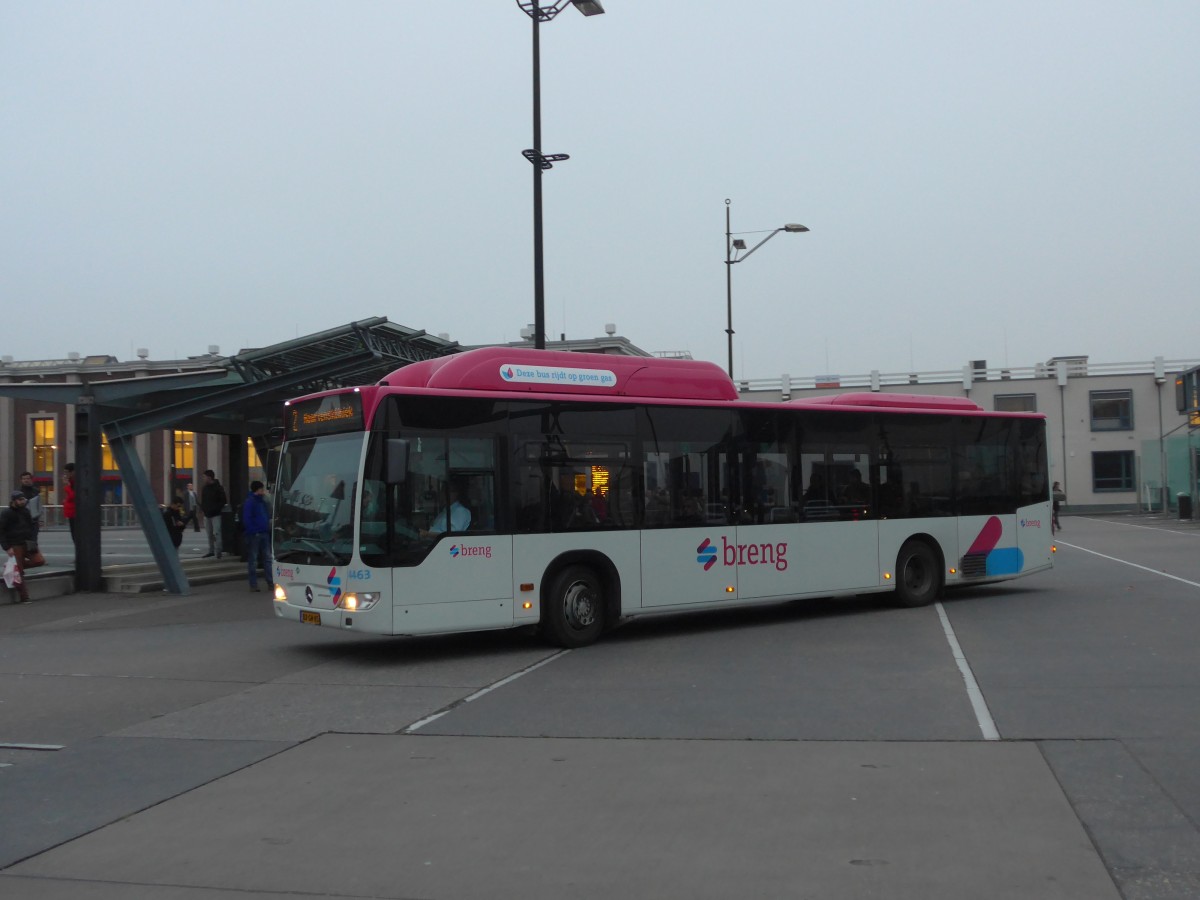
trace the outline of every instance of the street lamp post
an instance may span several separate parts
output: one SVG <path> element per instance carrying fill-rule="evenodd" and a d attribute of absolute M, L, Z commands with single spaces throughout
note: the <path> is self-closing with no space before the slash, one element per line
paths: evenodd
<path fill-rule="evenodd" d="M 553 163 L 569 159 L 567 154 L 541 154 L 540 79 L 540 56 L 539 27 L 541 22 L 553 20 L 568 4 L 568 0 L 545 0 L 545 5 L 539 0 L 517 0 L 519 8 L 532 19 L 533 122 L 533 148 L 522 151 L 522 155 L 533 165 L 534 291 L 534 340 L 536 349 L 545 349 L 545 315 L 542 199 L 542 171 L 552 168 Z M 569 0 L 585 17 L 602 14 L 604 10 L 599 0 Z"/>
<path fill-rule="evenodd" d="M 728 371 L 729 376 L 732 380 L 734 376 L 733 351 L 732 299 L 732 265 L 745 261 L 752 253 L 780 232 L 795 233 L 808 232 L 810 229 L 803 225 L 791 223 L 775 229 L 747 251 L 745 239 L 733 238 L 730 225 L 730 199 L 726 199 L 726 225 L 727 253 L 725 262 L 727 275 L 727 313 Z M 734 257 L 734 252 L 746 251 L 744 255 Z"/>

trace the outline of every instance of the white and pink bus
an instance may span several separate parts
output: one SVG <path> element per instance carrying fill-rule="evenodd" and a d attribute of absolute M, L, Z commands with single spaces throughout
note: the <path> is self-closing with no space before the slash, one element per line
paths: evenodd
<path fill-rule="evenodd" d="M 305 396 L 289 403 L 274 498 L 275 610 L 279 618 L 351 631 L 412 635 L 536 626 L 554 644 L 572 648 L 589 644 L 622 619 L 653 613 L 886 591 L 905 607 L 931 603 L 945 587 L 1000 581 L 1050 568 L 1052 554 L 1045 422 L 1041 415 L 986 412 L 967 399 L 862 392 L 773 404 L 742 401 L 726 374 L 713 363 L 490 347 L 409 365 L 371 386 Z"/>

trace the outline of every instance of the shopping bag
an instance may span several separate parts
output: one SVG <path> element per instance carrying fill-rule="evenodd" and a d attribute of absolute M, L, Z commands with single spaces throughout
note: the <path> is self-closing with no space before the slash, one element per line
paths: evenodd
<path fill-rule="evenodd" d="M 14 557 L 10 556 L 8 559 L 3 572 L 3 579 L 7 588 L 13 588 L 22 582 L 21 575 Z"/>

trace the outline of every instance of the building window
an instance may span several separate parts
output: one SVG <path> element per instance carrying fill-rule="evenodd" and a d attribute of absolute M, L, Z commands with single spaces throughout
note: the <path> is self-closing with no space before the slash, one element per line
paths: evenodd
<path fill-rule="evenodd" d="M 1110 452 L 1093 452 L 1092 457 L 1093 481 L 1093 491 L 1097 493 L 1121 491 L 1133 491 L 1135 487 L 1135 460 L 1133 451 L 1112 451 Z"/>
<path fill-rule="evenodd" d="M 195 432 L 175 430 L 174 435 L 174 468 L 181 473 L 189 472 L 194 468 L 195 450 Z"/>
<path fill-rule="evenodd" d="M 107 436 L 102 434 L 101 439 L 101 464 L 103 472 L 113 472 L 117 471 L 118 467 L 114 459 L 111 447 L 108 440 Z"/>
<path fill-rule="evenodd" d="M 33 460 L 32 471 L 38 473 L 53 473 L 55 469 L 56 435 L 56 420 L 52 418 L 36 418 L 32 420 L 33 452 Z"/>
<path fill-rule="evenodd" d="M 994 410 L 1004 412 L 1037 412 L 1036 395 L 1032 393 L 1018 394 L 998 395 L 994 396 Z"/>
<path fill-rule="evenodd" d="M 1090 391 L 1091 431 L 1133 430 L 1132 400 L 1132 391 L 1128 390 Z"/>

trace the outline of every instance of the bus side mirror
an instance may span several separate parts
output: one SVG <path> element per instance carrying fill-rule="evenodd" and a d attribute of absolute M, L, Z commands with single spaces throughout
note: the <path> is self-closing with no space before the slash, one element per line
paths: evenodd
<path fill-rule="evenodd" d="M 408 466 L 408 456 L 409 442 L 404 439 L 387 439 L 386 444 L 386 483 L 391 484 L 401 484 L 406 481 Z"/>

